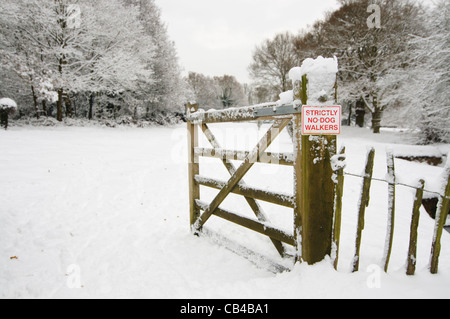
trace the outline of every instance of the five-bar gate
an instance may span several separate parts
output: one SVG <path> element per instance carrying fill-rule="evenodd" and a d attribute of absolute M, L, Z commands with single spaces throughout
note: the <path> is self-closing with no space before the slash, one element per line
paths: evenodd
<path fill-rule="evenodd" d="M 192 231 L 199 234 L 202 228 L 212 215 L 217 216 L 262 234 L 268 236 L 281 256 L 286 257 L 286 251 L 282 243 L 296 247 L 296 261 L 302 260 L 311 263 L 319 261 L 331 253 L 331 234 L 333 215 L 333 202 L 327 212 L 327 222 L 319 221 L 320 225 L 329 224 L 328 228 L 321 232 L 314 231 L 314 219 L 321 216 L 320 212 L 309 217 L 305 213 L 303 196 L 306 192 L 302 181 L 305 177 L 305 156 L 302 157 L 302 145 L 303 141 L 300 133 L 301 113 L 301 108 L 294 105 L 286 105 L 275 108 L 269 105 L 239 108 L 210 112 L 198 112 L 198 105 L 187 104 L 188 131 L 190 220 Z M 258 121 L 273 121 L 272 125 L 252 151 L 247 152 L 223 149 L 209 128 L 207 124 L 216 123 Z M 292 197 L 251 187 L 242 180 L 247 173 L 257 162 L 293 166 L 294 191 Z M 268 219 L 258 200 L 264 201 L 291 208 L 294 210 L 293 232 L 289 234 L 273 226 Z M 230 178 L 225 182 L 200 175 L 199 157 L 211 157 L 220 159 L 230 174 Z M 294 149 L 292 154 L 282 154 L 266 152 L 270 145 L 291 122 L 293 123 Z M 244 217 L 219 207 L 231 192 L 243 196 L 255 215 L 255 219 Z M 221 190 L 210 204 L 200 199 L 200 185 Z M 312 250 L 311 246 L 318 242 L 328 242 L 320 255 L 308 254 Z M 200 129 L 213 147 L 208 149 L 199 147 L 199 133 Z M 229 160 L 239 160 L 243 162 L 239 167 L 235 167 Z M 328 182 L 331 186 L 334 193 L 334 185 L 330 178 Z M 317 239 L 317 233 L 323 237 Z M 333 201 L 335 194 L 330 194 Z"/>

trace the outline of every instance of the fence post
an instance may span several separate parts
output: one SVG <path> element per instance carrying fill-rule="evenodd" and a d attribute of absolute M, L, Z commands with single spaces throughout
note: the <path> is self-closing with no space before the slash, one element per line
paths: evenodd
<path fill-rule="evenodd" d="M 419 187 L 417 190 L 414 204 L 411 224 L 410 237 L 410 242 L 407 261 L 407 275 L 411 276 L 415 274 L 416 266 L 417 244 L 418 230 L 420 214 L 420 208 L 422 205 L 423 194 L 425 185 L 425 181 L 420 179 L 419 183 Z"/>
<path fill-rule="evenodd" d="M 200 171 L 199 166 L 199 161 L 198 156 L 195 155 L 195 148 L 198 147 L 198 126 L 190 121 L 188 119 L 187 124 L 188 146 L 188 161 L 189 183 L 189 190 L 190 212 L 190 222 L 191 230 L 195 233 L 199 229 L 193 229 L 194 224 L 200 216 L 200 211 L 197 207 L 195 201 L 200 199 L 200 188 L 199 184 L 195 180 L 195 175 L 199 175 Z M 194 112 L 198 111 L 198 105 L 193 105 L 189 102 L 186 106 L 186 110 L 187 116 Z"/>
<path fill-rule="evenodd" d="M 441 240 L 443 229 L 445 225 L 449 211 L 450 207 L 450 158 L 447 162 L 445 169 L 445 179 L 447 182 L 444 192 L 444 195 L 439 201 L 437 209 L 435 231 L 433 239 L 431 257 L 430 270 L 433 275 L 438 273 L 439 258 L 441 249 Z"/>
<path fill-rule="evenodd" d="M 340 167 L 335 173 L 336 174 L 335 197 L 335 210 L 334 215 L 333 238 L 334 262 L 334 267 L 337 271 L 339 258 L 340 236 L 341 229 L 342 211 L 342 201 L 344 189 L 344 167 Z M 343 147 L 340 152 L 340 156 L 345 156 L 346 147 Z"/>
<path fill-rule="evenodd" d="M 373 148 L 369 151 L 366 165 L 362 191 L 361 196 L 359 207 L 358 224 L 357 228 L 356 243 L 356 247 L 355 256 L 353 262 L 353 272 L 357 272 L 359 270 L 360 254 L 360 250 L 362 238 L 362 232 L 365 226 L 365 210 L 367 206 L 368 208 L 370 197 L 370 190 L 373 172 L 375 153 L 375 149 Z"/>
<path fill-rule="evenodd" d="M 388 148 L 386 155 L 387 155 L 387 159 L 388 183 L 388 223 L 386 239 L 386 245 L 384 254 L 383 258 L 384 266 L 384 271 L 387 272 L 388 270 L 391 255 L 392 251 L 394 232 L 395 218 L 395 179 L 395 171 L 394 156 L 392 150 Z"/>
<path fill-rule="evenodd" d="M 301 131 L 300 118 L 297 114 L 295 122 L 296 155 L 301 159 L 297 158 L 295 167 L 296 177 L 296 200 L 298 205 L 295 220 L 295 225 L 296 237 L 298 241 L 298 248 L 301 248 L 301 258 L 309 264 L 313 264 L 322 261 L 327 255 L 331 255 L 335 185 L 332 179 L 331 157 L 335 155 L 336 151 L 336 137 L 316 136 L 301 136 Z M 299 96 L 303 105 L 307 105 L 308 101 L 308 95 L 307 88 L 308 82 L 307 75 L 303 75 L 301 82 L 296 85 L 297 91 L 294 96 L 297 100 Z M 301 214 L 301 223 L 299 219 Z"/>

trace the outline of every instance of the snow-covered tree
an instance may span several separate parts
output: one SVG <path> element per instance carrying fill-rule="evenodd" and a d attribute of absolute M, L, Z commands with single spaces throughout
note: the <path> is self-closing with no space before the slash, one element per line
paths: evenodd
<path fill-rule="evenodd" d="M 221 109 L 229 107 L 235 107 L 248 105 L 248 99 L 243 86 L 234 76 L 227 75 L 211 77 L 190 71 L 188 76 L 185 80 L 192 94 L 191 100 L 195 101 L 201 108 L 208 109 Z"/>
<path fill-rule="evenodd" d="M 185 83 L 182 78 L 176 50 L 174 44 L 169 38 L 167 30 L 167 26 L 162 22 L 160 10 L 154 0 L 123 0 L 127 5 L 136 6 L 139 10 L 139 20 L 143 23 L 144 32 L 152 38 L 151 42 L 154 47 L 154 59 L 150 60 L 149 67 L 153 73 L 154 82 L 146 85 L 140 85 L 146 95 L 146 113 L 157 110 L 178 111 L 182 110 L 185 99 Z"/>
<path fill-rule="evenodd" d="M 45 88 L 53 87 L 54 92 L 57 92 L 57 120 L 63 120 L 63 101 L 66 100 L 66 113 L 71 113 L 69 95 L 80 92 L 111 92 L 115 93 L 138 90 L 138 83 L 150 85 L 153 81 L 152 72 L 149 65 L 154 58 L 154 46 L 150 35 L 146 33 L 139 19 L 140 12 L 137 6 L 125 6 L 120 0 L 99 0 L 94 2 L 86 0 L 43 0 L 39 1 L 25 0 L 5 0 L 1 5 L 6 9 L 1 11 L 0 19 L 2 26 L 8 26 L 0 31 L 3 40 L 2 55 L 7 57 L 11 67 L 23 77 L 29 77 L 31 85 L 35 88 L 41 83 L 45 83 Z"/>
<path fill-rule="evenodd" d="M 450 3 L 445 0 L 440 0 L 421 18 L 426 21 L 426 28 L 421 34 L 411 34 L 407 49 L 403 54 L 404 67 L 391 70 L 384 78 L 383 87 L 387 91 L 386 95 L 392 102 L 400 105 L 399 112 L 404 119 L 404 125 L 420 129 L 420 143 L 450 142 L 450 131 L 449 127 L 450 115 L 449 99 L 450 75 L 449 71 L 450 59 Z"/>
<path fill-rule="evenodd" d="M 138 18 L 140 13 L 138 7 L 125 6 L 119 1 L 102 0 L 93 3 L 85 8 L 87 15 L 93 19 L 88 27 L 93 36 L 93 40 L 89 45 L 83 64 L 83 69 L 76 69 L 82 74 L 79 92 L 87 91 L 91 93 L 90 102 L 89 117 L 92 117 L 93 98 L 98 95 L 117 96 L 132 92 L 139 94 L 143 85 L 150 85 L 154 82 L 153 73 L 149 66 L 155 55 L 151 37 L 145 33 L 144 29 Z M 98 13 L 103 11 L 99 18 Z"/>
<path fill-rule="evenodd" d="M 340 9 L 330 14 L 321 27 L 322 47 L 328 54 L 336 55 L 339 59 L 341 98 L 362 99 L 372 114 L 372 130 L 379 134 L 383 112 L 390 105 L 384 102 L 380 82 L 383 76 L 391 69 L 401 67 L 404 62 L 400 58 L 400 54 L 406 50 L 409 35 L 418 32 L 420 25 L 418 16 L 421 9 L 413 3 L 407 0 L 390 1 L 386 0 L 341 0 L 342 5 Z M 377 21 L 371 21 L 372 12 L 378 13 Z"/>
<path fill-rule="evenodd" d="M 218 97 L 219 93 L 219 89 L 216 83 L 213 78 L 206 76 L 202 74 L 193 72 L 189 72 L 187 78 L 185 79 L 188 86 L 191 91 L 193 96 L 191 99 L 195 100 L 196 104 L 197 102 L 201 108 L 208 109 L 221 109 L 222 105 Z"/>
<path fill-rule="evenodd" d="M 14 113 L 17 109 L 17 105 L 15 101 L 9 98 L 1 98 L 0 101 L 0 126 L 4 126 L 6 131 L 8 127 L 8 119 L 9 115 Z"/>
<path fill-rule="evenodd" d="M 225 108 L 235 106 L 243 106 L 248 105 L 248 100 L 245 94 L 243 85 L 239 83 L 235 77 L 229 75 L 225 75 L 220 77 L 214 77 L 217 86 L 219 91 L 218 97 L 224 109 Z"/>
<path fill-rule="evenodd" d="M 293 34 L 288 32 L 278 34 L 272 39 L 267 39 L 260 45 L 256 47 L 253 56 L 253 60 L 249 68 L 250 75 L 257 84 L 270 88 L 274 97 L 276 97 L 282 92 L 284 92 L 292 88 L 292 84 L 288 76 L 290 70 L 294 67 L 298 66 L 300 62 L 295 54 L 293 42 L 295 38 Z"/>
<path fill-rule="evenodd" d="M 36 110 L 38 101 L 38 88 L 40 76 L 44 71 L 44 65 L 40 50 L 30 41 L 26 40 L 32 37 L 39 41 L 36 37 L 36 25 L 33 17 L 27 18 L 22 22 L 22 28 L 18 27 L 17 22 L 19 18 L 23 19 L 24 15 L 19 15 L 18 8 L 18 3 L 11 1 L 5 1 L 0 4 L 2 10 L 0 10 L 0 55 L 2 63 L 0 67 L 2 75 L 1 90 L 7 93 L 23 86 L 27 87 L 27 96 L 31 91 L 32 100 Z M 24 94 L 17 94 L 16 99 L 28 102 Z"/>
<path fill-rule="evenodd" d="M 252 83 L 253 84 L 247 85 L 246 89 L 249 103 L 249 105 L 254 105 L 263 103 L 271 101 L 273 101 L 273 98 L 269 89 L 265 86 Z"/>
<path fill-rule="evenodd" d="M 392 105 L 383 93 L 387 92 L 382 82 L 386 73 L 395 68 L 402 67 L 405 62 L 403 55 L 407 47 L 410 34 L 416 34 L 422 29 L 419 17 L 422 8 L 410 0 L 340 0 L 341 7 L 333 12 L 328 12 L 324 20 L 316 22 L 308 32 L 304 31 L 294 40 L 294 50 L 299 59 L 320 55 L 329 57 L 337 56 L 339 60 L 339 98 L 342 104 L 346 101 L 362 101 L 372 114 L 372 129 L 376 134 L 380 131 L 382 115 L 385 110 Z"/>

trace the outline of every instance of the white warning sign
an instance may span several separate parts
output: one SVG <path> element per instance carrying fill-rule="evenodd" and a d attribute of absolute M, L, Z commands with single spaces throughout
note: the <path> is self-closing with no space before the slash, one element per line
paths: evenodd
<path fill-rule="evenodd" d="M 341 132 L 341 126 L 342 106 L 303 106 L 302 111 L 302 135 L 339 135 Z"/>

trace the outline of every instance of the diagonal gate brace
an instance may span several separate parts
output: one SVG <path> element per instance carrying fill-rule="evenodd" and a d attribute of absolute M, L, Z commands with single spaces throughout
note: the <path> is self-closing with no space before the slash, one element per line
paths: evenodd
<path fill-rule="evenodd" d="M 244 196 L 245 199 L 255 214 L 257 218 L 260 222 L 268 222 L 269 220 L 265 215 L 262 208 L 255 199 L 250 197 Z M 207 125 L 203 123 L 202 125 L 202 129 L 207 138 L 212 146 L 216 149 L 221 149 L 221 146 Z M 275 247 L 280 255 L 284 257 L 286 253 L 282 243 L 278 240 L 270 238 Z M 231 163 L 227 162 L 224 158 L 222 161 L 224 165 L 230 174 L 230 175 L 234 175 L 236 172 L 236 167 Z M 245 186 L 246 184 L 241 178 L 240 185 Z"/>
<path fill-rule="evenodd" d="M 231 177 L 225 186 L 213 200 L 209 206 L 197 220 L 194 225 L 194 229 L 200 229 L 204 225 L 219 206 L 221 204 L 234 188 L 257 161 L 258 157 L 267 150 L 267 149 L 284 128 L 288 125 L 292 118 L 287 118 L 289 119 L 276 120 L 272 126 L 258 144 L 253 151 L 249 153 L 243 164 L 239 167 Z"/>

